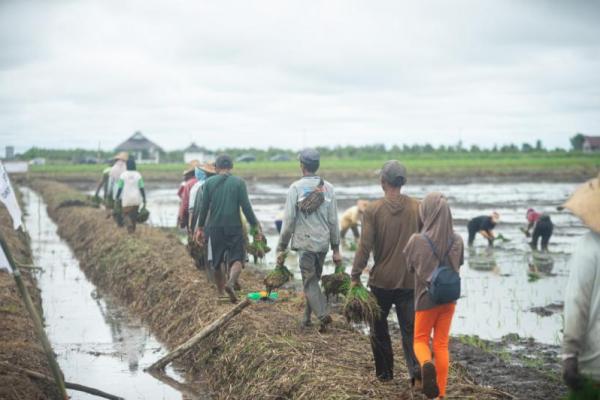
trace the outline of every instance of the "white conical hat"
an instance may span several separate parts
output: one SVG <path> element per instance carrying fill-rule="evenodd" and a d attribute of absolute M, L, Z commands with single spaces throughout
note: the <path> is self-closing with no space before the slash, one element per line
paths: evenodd
<path fill-rule="evenodd" d="M 600 233 L 600 173 L 597 178 L 591 179 L 579 187 L 563 205 L 562 208 L 567 208 L 582 220 L 584 224 L 593 230 Z"/>

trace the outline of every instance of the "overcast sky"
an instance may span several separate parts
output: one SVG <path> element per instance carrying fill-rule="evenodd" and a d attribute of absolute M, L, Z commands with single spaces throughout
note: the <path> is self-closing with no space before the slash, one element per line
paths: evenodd
<path fill-rule="evenodd" d="M 247 1 L 109 1 L 0 1 L 0 146 L 15 145 L 19 152 L 35 146 L 59 148 L 82 147 L 112 149 L 138 129 L 167 150 L 183 148 L 193 141 L 211 148 L 246 146 L 299 148 L 306 145 L 436 143 L 485 145 L 542 140 L 547 147 L 569 147 L 568 138 L 577 131 L 600 136 L 600 1 L 475 0 L 471 1 Z"/>

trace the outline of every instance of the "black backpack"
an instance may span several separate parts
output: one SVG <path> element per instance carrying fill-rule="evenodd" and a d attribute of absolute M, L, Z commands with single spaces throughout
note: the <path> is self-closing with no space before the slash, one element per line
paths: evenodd
<path fill-rule="evenodd" d="M 446 304 L 454 302 L 460 297 L 461 291 L 461 279 L 459 275 L 449 264 L 447 258 L 455 239 L 452 237 L 449 242 L 449 248 L 443 258 L 439 257 L 434 244 L 428 236 L 424 234 L 423 235 L 428 242 L 434 255 L 438 259 L 439 263 L 433 273 L 429 284 L 428 293 L 435 304 Z"/>

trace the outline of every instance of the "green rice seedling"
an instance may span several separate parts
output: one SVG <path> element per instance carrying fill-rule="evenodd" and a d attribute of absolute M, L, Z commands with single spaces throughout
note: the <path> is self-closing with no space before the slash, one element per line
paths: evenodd
<path fill-rule="evenodd" d="M 322 285 L 327 298 L 328 300 L 331 296 L 340 295 L 346 296 L 347 295 L 351 285 L 351 279 L 350 275 L 345 272 L 345 267 L 341 265 L 337 266 L 333 274 L 323 275 L 322 278 Z"/>
<path fill-rule="evenodd" d="M 289 281 L 290 281 L 293 276 L 286 266 L 282 265 L 277 265 L 264 279 L 264 283 L 266 288 L 269 293 L 273 290 L 279 288 Z"/>
<path fill-rule="evenodd" d="M 371 326 L 380 316 L 380 308 L 374 295 L 363 286 L 361 285 L 356 285 L 351 287 L 346 297 L 346 301 L 343 312 L 348 322 L 361 323 L 365 323 Z"/>

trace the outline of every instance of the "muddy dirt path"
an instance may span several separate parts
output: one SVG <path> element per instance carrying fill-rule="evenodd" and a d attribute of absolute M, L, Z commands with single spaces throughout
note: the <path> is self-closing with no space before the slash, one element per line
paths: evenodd
<path fill-rule="evenodd" d="M 57 228 L 46 212 L 46 205 L 38 195 L 27 188 L 23 188 L 27 224 L 31 238 L 34 263 L 44 269 L 38 279 L 45 316 L 46 330 L 66 379 L 92 387 L 129 399 L 151 400 L 168 399 L 209 399 L 208 395 L 198 388 L 196 396 L 184 395 L 148 374 L 143 372 L 143 368 L 149 365 L 165 354 L 164 348 L 144 326 L 138 317 L 134 316 L 111 295 L 96 288 L 84 275 L 77 260 L 68 246 L 57 234 Z M 74 391 L 69 391 L 72 400 L 90 399 L 89 395 Z M 182 379 L 171 369 L 168 374 Z"/>

